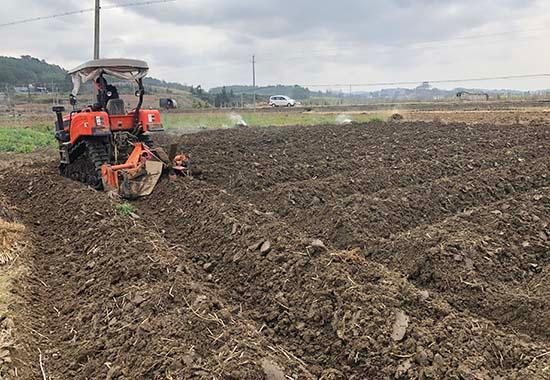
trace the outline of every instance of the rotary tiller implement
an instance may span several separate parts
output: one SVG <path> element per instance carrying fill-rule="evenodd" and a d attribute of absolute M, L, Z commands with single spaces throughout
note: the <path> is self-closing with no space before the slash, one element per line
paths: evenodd
<path fill-rule="evenodd" d="M 64 107 L 53 107 L 57 119 L 55 136 L 59 143 L 61 174 L 71 179 L 80 181 L 99 190 L 112 190 L 127 198 L 134 198 L 150 195 L 165 169 L 173 176 L 178 174 L 189 175 L 189 161 L 186 155 L 178 154 L 177 147 L 171 146 L 170 157 L 154 145 L 151 135 L 163 130 L 159 110 L 142 109 L 145 91 L 142 81 L 148 71 L 148 65 L 143 61 L 124 59 L 100 59 L 88 62 L 70 71 L 74 86 L 69 100 L 74 109 L 67 115 L 63 116 Z M 123 80 L 134 81 L 138 88 L 135 94 L 138 99 L 136 107 L 129 111 L 125 111 L 125 102 L 119 98 L 118 89 L 107 81 L 106 76 Z M 82 84 L 91 81 L 96 89 L 96 103 L 77 110 L 77 95 Z"/>

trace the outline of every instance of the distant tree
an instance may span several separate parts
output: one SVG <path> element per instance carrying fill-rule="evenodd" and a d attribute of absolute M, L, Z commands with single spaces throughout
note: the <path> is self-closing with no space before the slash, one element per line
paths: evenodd
<path fill-rule="evenodd" d="M 221 102 L 221 106 L 225 106 L 229 104 L 230 103 L 230 99 L 225 86 L 222 89 L 220 100 Z"/>
<path fill-rule="evenodd" d="M 37 86 L 46 86 L 50 87 L 53 81 L 58 88 L 67 89 L 71 87 L 71 81 L 67 76 L 67 72 L 59 66 L 46 63 L 45 61 L 34 58 L 28 55 L 25 55 L 20 58 L 8 57 L 0 57 L 0 83 L 15 86 L 27 86 L 30 84 Z"/>

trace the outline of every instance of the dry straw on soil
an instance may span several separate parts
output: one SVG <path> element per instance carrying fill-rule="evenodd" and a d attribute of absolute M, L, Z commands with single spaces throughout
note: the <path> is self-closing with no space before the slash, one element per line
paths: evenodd
<path fill-rule="evenodd" d="M 17 257 L 17 253 L 21 248 L 21 236 L 24 234 L 25 228 L 24 226 L 18 223 L 12 222 L 7 222 L 1 219 L 0 220 L 0 265 L 5 265 L 10 263 Z"/>
<path fill-rule="evenodd" d="M 12 265 L 24 246 L 22 242 L 26 227 L 13 221 L 7 221 L 3 219 L 12 220 L 10 210 L 5 207 L 2 199 L 0 199 L 0 239 L 0 378 L 4 378 L 9 373 L 12 361 L 12 352 L 15 348 L 14 325 L 12 320 L 9 315 L 8 311 L 13 302 L 13 295 L 11 291 L 11 285 L 13 280 L 20 275 L 20 267 Z"/>

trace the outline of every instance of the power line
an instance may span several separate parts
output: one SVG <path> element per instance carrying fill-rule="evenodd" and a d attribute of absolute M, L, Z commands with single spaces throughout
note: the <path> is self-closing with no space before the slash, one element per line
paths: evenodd
<path fill-rule="evenodd" d="M 105 9 L 112 9 L 123 8 L 136 7 L 150 5 L 164 3 L 175 2 L 179 0 L 149 0 L 151 1 L 147 1 L 128 3 L 118 4 L 103 6 L 100 8 Z"/>
<path fill-rule="evenodd" d="M 256 63 L 263 63 L 300 61 L 304 61 L 310 58 L 340 58 L 343 60 L 348 60 L 350 56 L 342 54 L 347 52 L 346 48 L 334 48 L 323 50 L 313 50 L 312 53 L 303 53 L 299 55 L 283 55 L 279 54 L 277 59 L 273 59 L 269 58 L 265 59 L 262 57 L 270 57 L 270 54 L 260 56 L 256 56 Z M 196 63 L 182 66 L 185 70 L 202 71 L 208 70 L 212 68 L 243 67 L 250 63 L 243 60 L 232 60 L 230 61 L 211 63 L 204 62 L 202 63 Z M 473 45 L 467 44 L 460 44 L 458 45 L 447 45 L 423 47 L 409 46 L 400 49 L 406 49 L 426 51 L 431 50 L 438 50 L 444 48 L 468 47 Z M 402 54 L 402 50 L 398 51 L 377 51 L 373 52 L 376 56 Z M 495 41 L 486 41 L 483 45 L 491 45 L 509 42 L 509 40 L 499 40 Z M 528 42 L 524 39 L 521 39 L 522 42 Z"/>
<path fill-rule="evenodd" d="M 17 21 L 0 24 L 0 27 L 4 27 L 22 24 L 51 19 L 62 17 L 79 14 L 90 12 L 94 11 L 94 8 L 87 8 L 89 9 L 84 9 L 66 12 L 53 15 L 36 17 Z"/>
<path fill-rule="evenodd" d="M 474 34 L 470 35 L 453 37 L 448 39 L 437 39 L 417 42 L 413 42 L 413 44 L 429 44 L 442 42 L 446 42 L 466 40 L 479 39 L 493 37 L 501 36 L 512 35 L 523 33 L 536 32 L 543 31 L 547 31 L 550 29 L 547 27 L 538 27 L 536 28 L 531 28 L 520 30 L 511 30 L 500 32 L 489 33 L 481 34 Z M 401 47 L 399 46 L 408 44 L 405 42 L 400 42 L 402 43 L 394 44 L 397 47 Z"/>
<path fill-rule="evenodd" d="M 455 37 L 447 39 L 437 39 L 425 41 L 413 41 L 408 44 L 404 41 L 398 42 L 388 46 L 381 51 L 375 51 L 375 55 L 391 55 L 396 53 L 392 49 L 422 50 L 435 49 L 450 47 L 461 47 L 469 45 L 451 45 L 417 46 L 442 42 L 449 42 L 479 39 L 509 35 L 515 35 L 530 32 L 544 31 L 549 29 L 545 27 L 533 28 L 493 33 L 477 34 Z M 334 56 L 341 56 L 348 49 L 352 49 L 359 42 L 352 42 L 348 41 L 350 47 L 341 46 L 334 48 L 316 50 L 312 50 L 298 55 L 286 55 L 284 61 L 298 60 L 302 60 L 306 58 Z M 0 24 L 0 27 L 4 27 L 67 16 L 85 13 L 94 12 L 95 8 L 87 8 L 85 9 L 70 11 L 48 16 L 44 16 Z M 134 7 L 163 3 L 174 2 L 179 0 L 150 0 L 148 1 L 132 2 L 102 6 L 101 9 L 110 9 Z M 260 58 L 263 62 L 268 62 L 281 61 L 279 52 L 275 57 L 270 59 L 274 54 L 267 54 Z M 198 68 L 221 66 L 227 66 L 227 64 L 205 64 L 197 65 Z M 509 40 L 500 40 L 498 41 L 488 41 L 493 43 L 506 42 Z M 244 65 L 244 62 L 232 64 L 236 66 Z"/>
<path fill-rule="evenodd" d="M 256 63 L 263 63 L 299 61 L 305 62 L 309 59 L 328 58 L 338 58 L 344 60 L 348 60 L 351 55 L 355 55 L 353 49 L 358 49 L 359 42 L 346 41 L 345 44 L 338 47 L 308 50 L 298 54 L 293 54 L 269 53 L 256 56 Z M 462 43 L 456 44 L 443 44 L 427 46 L 418 46 L 424 44 L 433 43 L 446 40 L 434 40 L 422 42 L 412 42 L 408 45 L 389 45 L 386 47 L 375 48 L 367 53 L 377 57 L 384 56 L 390 56 L 398 54 L 404 54 L 404 51 L 421 51 L 438 50 L 448 48 L 458 48 L 474 46 L 480 46 L 480 44 Z M 239 66 L 247 65 L 247 62 L 238 59 L 238 61 L 219 63 L 200 63 L 184 66 L 188 70 L 203 70 L 216 67 Z M 520 36 L 514 39 L 514 43 L 521 43 L 546 37 L 535 35 Z M 485 46 L 505 43 L 509 43 L 511 39 L 500 39 L 481 42 Z M 550 29 L 544 28 L 532 28 L 534 29 L 516 30 L 513 33 L 519 34 L 527 33 L 537 31 L 549 31 Z M 470 40 L 476 38 L 476 36 L 471 35 L 462 37 L 448 39 L 449 42 Z M 495 37 L 512 33 L 503 32 L 499 33 L 479 35 L 479 38 Z"/>
<path fill-rule="evenodd" d="M 431 44 L 441 42 L 447 42 L 476 39 L 501 36 L 529 32 L 547 30 L 547 28 L 531 28 L 531 29 L 473 35 L 462 36 L 448 39 L 443 39 L 427 41 L 419 41 L 413 42 L 409 45 L 401 46 L 395 43 L 394 48 L 398 47 L 408 49 L 419 49 L 423 50 L 444 47 L 446 46 L 417 46 L 420 45 Z M 525 75 L 515 75 L 495 77 L 489 77 L 462 79 L 433 80 L 429 83 L 452 83 L 517 79 L 549 77 L 550 74 L 527 74 Z M 320 84 L 316 84 L 304 85 L 308 87 L 351 87 L 367 87 L 384 86 L 407 85 L 414 85 L 423 81 L 405 81 L 403 82 L 382 82 L 360 83 Z M 57 14 L 53 15 L 37 17 L 0 24 L 0 27 L 4 27 L 51 19 L 90 12 L 94 12 L 96 8 L 86 8 Z M 149 1 L 132 2 L 102 6 L 101 9 L 112 9 L 145 6 L 156 4 L 174 2 L 179 0 L 147 0 Z M 227 66 L 227 64 L 221 64 L 217 65 L 197 65 L 202 68 L 212 66 Z M 330 50 L 337 53 L 342 51 L 342 47 Z M 257 62 L 253 56 L 253 66 Z M 287 57 L 287 59 L 293 59 L 301 57 Z M 329 52 L 324 49 L 317 52 L 322 54 L 323 50 Z M 383 53 L 393 53 L 388 50 Z M 242 65 L 242 63 L 235 63 L 235 65 Z M 309 52 L 309 57 L 313 52 Z"/>
<path fill-rule="evenodd" d="M 358 83 L 344 83 L 322 84 L 299 84 L 300 86 L 307 87 L 325 87 L 329 88 L 342 87 L 348 88 L 359 87 L 395 86 L 398 85 L 417 85 L 423 82 L 434 84 L 455 83 L 500 80 L 524 79 L 550 77 L 550 73 L 542 73 L 540 74 L 532 74 L 512 75 L 488 77 L 482 77 L 458 79 L 450 79 L 432 80 L 428 81 L 424 80 L 395 82 L 380 82 Z M 48 84 L 62 85 L 65 86 L 71 82 L 53 81 L 49 82 L 43 82 L 44 86 Z M 7 85 L 13 87 L 19 87 L 6 83 L 0 83 L 0 86 Z M 20 87 L 25 87 L 28 85 L 21 85 Z"/>
<path fill-rule="evenodd" d="M 74 15 L 94 12 L 96 8 L 86 8 L 78 10 L 69 11 L 52 15 L 38 17 L 19 20 L 11 22 L 5 23 L 0 24 L 0 27 L 5 27 L 29 23 L 33 22 L 46 20 L 69 16 Z M 144 6 L 162 3 L 166 3 L 178 1 L 179 0 L 148 0 L 150 1 L 135 2 L 103 6 L 102 5 L 101 9 L 112 10 L 110 9 L 124 8 Z"/>
<path fill-rule="evenodd" d="M 396 49 L 402 50 L 403 49 L 422 50 L 443 47 L 455 47 L 470 46 L 465 44 L 451 45 L 447 43 L 499 37 L 511 35 L 516 36 L 520 36 L 527 33 L 538 32 L 549 32 L 550 28 L 546 27 L 539 27 L 535 28 L 518 29 L 501 32 L 478 34 L 473 34 L 442 39 L 438 39 L 419 41 L 411 41 L 405 40 L 389 42 L 374 49 L 373 53 L 380 54 L 391 53 Z M 365 41 L 347 41 L 340 43 L 337 47 L 316 49 L 310 49 L 299 54 L 291 57 L 301 59 L 305 57 L 311 57 L 313 54 L 321 56 L 328 53 L 332 53 L 340 55 L 347 50 L 358 49 L 365 45 Z M 274 61 L 279 59 L 281 55 L 280 52 L 263 54 L 260 50 L 260 56 L 263 57 L 263 61 Z M 497 40 L 497 42 L 504 41 L 509 41 L 509 39 L 504 40 Z M 529 35 L 526 37 L 535 37 Z"/>
<path fill-rule="evenodd" d="M 381 82 L 359 83 L 349 83 L 327 84 L 301 84 L 305 87 L 372 87 L 385 86 L 408 85 L 415 85 L 423 82 L 427 82 L 433 84 L 455 83 L 500 80 L 522 79 L 535 78 L 550 77 L 550 73 L 544 73 L 542 74 L 533 74 L 513 75 L 489 77 L 483 77 L 459 79 L 426 80 L 395 82 Z"/>
<path fill-rule="evenodd" d="M 272 56 L 269 54 L 258 57 L 256 54 L 256 63 L 264 63 L 300 61 L 305 61 L 310 58 L 340 58 L 343 60 L 348 60 L 349 56 L 343 54 L 349 51 L 344 48 L 334 48 L 323 50 L 313 50 L 312 53 L 304 53 L 297 55 L 283 55 L 279 54 L 277 59 L 273 58 L 263 58 Z M 190 64 L 185 64 L 182 66 L 185 70 L 202 71 L 208 70 L 212 68 L 243 67 L 249 65 L 249 61 L 231 59 L 230 61 L 211 63 L 206 62 Z M 401 48 L 402 49 L 420 50 L 424 51 L 433 50 L 438 50 L 444 48 L 468 47 L 473 45 L 467 44 L 460 44 L 458 45 L 448 45 L 424 47 L 424 48 L 412 46 Z M 402 50 L 398 51 L 377 51 L 373 52 L 376 56 L 402 54 Z M 484 45 L 491 45 L 509 42 L 509 40 L 500 40 L 496 41 L 487 41 Z M 523 38 L 521 42 L 527 42 Z"/>
<path fill-rule="evenodd" d="M 376 47 L 371 50 L 364 50 L 361 52 L 366 52 L 377 57 L 398 54 L 404 54 L 405 51 L 422 51 L 437 50 L 451 48 L 475 47 L 493 45 L 503 43 L 510 43 L 511 39 L 500 39 L 488 40 L 475 43 L 467 42 L 467 40 L 474 39 L 473 35 L 471 38 L 452 38 L 446 41 L 450 43 L 428 45 L 438 41 L 412 42 L 407 45 L 391 45 Z M 284 61 L 303 61 L 314 58 L 322 58 L 331 57 L 335 58 L 348 59 L 349 53 L 354 53 L 354 50 L 360 49 L 360 43 L 355 42 L 331 48 L 310 50 L 297 54 L 284 55 Z M 547 37 L 543 35 L 520 35 L 519 33 L 530 32 L 534 30 L 527 30 L 522 32 L 518 31 L 518 37 L 511 40 L 515 43 L 518 43 Z M 259 62 L 276 62 L 281 61 L 281 53 L 268 53 L 260 56 Z M 479 38 L 496 37 L 501 34 L 495 33 L 493 36 L 487 35 L 480 36 Z M 464 40 L 465 43 L 456 43 Z M 503 35 L 508 33 L 502 33 Z"/>

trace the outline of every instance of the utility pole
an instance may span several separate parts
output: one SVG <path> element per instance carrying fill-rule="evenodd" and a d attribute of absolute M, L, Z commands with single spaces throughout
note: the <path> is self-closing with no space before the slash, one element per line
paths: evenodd
<path fill-rule="evenodd" d="M 256 75 L 255 66 L 256 62 L 255 59 L 255 55 L 253 55 L 252 58 L 253 79 L 253 96 L 254 112 L 256 109 Z"/>
<path fill-rule="evenodd" d="M 101 10 L 100 4 L 100 0 L 95 0 L 95 18 L 94 39 L 94 59 L 99 59 L 100 55 L 100 8 Z"/>
<path fill-rule="evenodd" d="M 10 106 L 10 101 L 9 88 L 7 83 L 5 86 L 6 103 L 8 108 L 8 114 L 9 112 L 11 107 Z"/>

